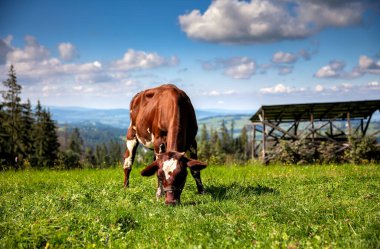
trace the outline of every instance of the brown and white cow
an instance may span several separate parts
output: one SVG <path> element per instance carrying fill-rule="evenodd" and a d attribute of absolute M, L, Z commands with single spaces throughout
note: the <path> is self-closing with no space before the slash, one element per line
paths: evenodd
<path fill-rule="evenodd" d="M 195 139 L 198 128 L 194 109 L 189 98 L 186 93 L 175 86 L 169 84 L 146 90 L 139 93 L 132 99 L 130 106 L 130 125 L 128 129 L 126 138 L 127 148 L 124 157 L 124 186 L 129 187 L 129 178 L 137 147 L 139 143 L 154 150 L 156 156 L 155 161 L 144 169 L 140 174 L 144 176 L 151 176 L 157 172 L 158 182 L 157 197 L 161 197 L 164 191 L 166 196 L 165 201 L 166 204 L 178 204 L 187 176 L 187 167 L 189 169 L 196 182 L 198 193 L 203 193 L 204 191 L 200 175 L 200 170 L 206 167 L 206 164 L 197 160 L 197 144 Z M 185 152 L 189 152 L 189 157 L 185 156 Z"/>

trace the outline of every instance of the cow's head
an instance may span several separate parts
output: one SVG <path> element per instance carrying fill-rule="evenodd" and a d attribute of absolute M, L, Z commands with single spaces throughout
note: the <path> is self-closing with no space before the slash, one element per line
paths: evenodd
<path fill-rule="evenodd" d="M 188 172 L 187 173 L 187 168 L 197 171 L 204 169 L 207 164 L 200 161 L 187 158 L 184 153 L 171 151 L 169 152 L 161 153 L 156 155 L 156 160 L 151 164 L 146 167 L 141 173 L 142 176 L 150 176 L 157 172 L 158 178 L 162 181 L 165 194 L 165 203 L 171 205 L 175 205 L 180 203 L 180 196 L 185 183 Z"/>

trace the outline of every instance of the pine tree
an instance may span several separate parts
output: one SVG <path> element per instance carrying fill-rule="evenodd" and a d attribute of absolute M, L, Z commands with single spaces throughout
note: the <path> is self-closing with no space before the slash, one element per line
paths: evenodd
<path fill-rule="evenodd" d="M 118 141 L 113 139 L 109 142 L 108 151 L 109 151 L 110 163 L 111 165 L 115 165 L 121 161 L 122 155 L 122 148 L 119 142 Z"/>
<path fill-rule="evenodd" d="M 21 131 L 21 135 L 23 147 L 23 150 L 25 154 L 25 159 L 30 160 L 34 153 L 33 128 L 35 121 L 33 112 L 32 112 L 30 100 L 28 99 L 27 103 L 23 105 L 22 106 L 22 113 L 21 118 L 22 124 Z"/>
<path fill-rule="evenodd" d="M 243 158 L 245 160 L 247 159 L 249 154 L 248 137 L 246 126 L 244 126 L 241 131 L 240 139 L 241 141 L 241 145 L 243 149 L 242 153 L 243 152 L 244 153 Z"/>
<path fill-rule="evenodd" d="M 4 110 L 3 111 L 3 106 L 0 102 L 0 170 L 4 170 L 10 159 L 11 155 L 10 156 L 11 148 L 11 144 L 9 143 L 10 137 L 6 129 L 6 114 Z"/>
<path fill-rule="evenodd" d="M 58 157 L 59 149 L 58 137 L 56 129 L 57 129 L 55 122 L 52 120 L 50 111 L 45 110 L 41 113 L 43 113 L 43 117 L 44 131 L 46 141 L 45 156 L 45 166 L 52 167 L 53 167 Z"/>
<path fill-rule="evenodd" d="M 225 124 L 224 119 L 221 124 L 220 132 L 221 134 L 221 142 L 222 148 L 225 154 L 226 153 L 230 153 L 231 151 L 231 146 L 230 148 L 231 143 L 230 139 L 230 135 Z"/>
<path fill-rule="evenodd" d="M 38 101 L 36 108 L 35 114 L 36 120 L 34 126 L 33 132 L 34 140 L 33 142 L 34 146 L 34 155 L 31 160 L 32 165 L 39 167 L 53 167 L 55 164 L 58 157 L 59 150 L 58 135 L 57 137 L 56 126 L 54 122 L 51 118 L 50 112 L 42 109 L 40 102 Z"/>
<path fill-rule="evenodd" d="M 76 153 L 77 153 L 80 155 L 82 155 L 83 151 L 83 146 L 84 142 L 81 136 L 78 128 L 74 128 L 70 136 L 69 143 L 69 149 Z"/>
<path fill-rule="evenodd" d="M 89 146 L 85 150 L 85 160 L 89 167 L 93 168 L 94 166 L 95 168 L 96 163 L 96 159 L 95 157 L 93 148 Z"/>
<path fill-rule="evenodd" d="M 198 146 L 198 154 L 200 159 L 203 160 L 207 161 L 210 158 L 211 154 L 211 148 L 209 140 L 209 137 L 206 125 L 204 123 L 202 126 L 200 138 Z"/>
<path fill-rule="evenodd" d="M 25 154 L 23 150 L 23 146 L 22 142 L 21 133 L 22 126 L 21 115 L 22 108 L 20 104 L 21 100 L 20 96 L 22 87 L 17 82 L 16 72 L 15 71 L 13 65 L 11 65 L 8 74 L 8 79 L 3 82 L 3 86 L 7 89 L 2 92 L 4 113 L 4 117 L 3 127 L 6 133 L 9 137 L 9 158 L 6 158 L 7 164 L 9 164 L 13 167 L 17 169 L 20 167 L 20 163 L 19 163 Z"/>
<path fill-rule="evenodd" d="M 213 162 L 211 163 L 223 163 L 225 159 L 225 153 L 223 149 L 222 143 L 217 130 L 211 130 L 211 145 L 212 143 L 211 152 L 211 157 Z"/>

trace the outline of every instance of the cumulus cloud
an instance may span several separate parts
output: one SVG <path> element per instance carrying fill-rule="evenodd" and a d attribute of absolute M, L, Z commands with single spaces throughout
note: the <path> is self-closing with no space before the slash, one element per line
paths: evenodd
<path fill-rule="evenodd" d="M 377 60 L 364 55 L 361 55 L 358 60 L 358 64 L 349 71 L 345 70 L 346 65 L 344 61 L 333 60 L 329 62 L 329 64 L 322 67 L 314 74 L 315 77 L 320 78 L 345 78 L 349 79 L 354 78 L 361 76 L 365 74 L 380 74 L 380 60 Z"/>
<path fill-rule="evenodd" d="M 143 51 L 137 51 L 133 49 L 129 49 L 124 55 L 122 59 L 117 60 L 113 62 L 114 69 L 127 71 L 134 70 L 148 69 L 160 67 L 165 66 L 175 66 L 179 64 L 179 61 L 177 57 L 173 56 L 166 58 L 156 53 L 151 53 Z"/>
<path fill-rule="evenodd" d="M 237 93 L 235 90 L 228 90 L 223 92 L 216 90 L 211 90 L 211 91 L 203 93 L 202 95 L 210 96 L 214 97 L 219 96 L 226 96 L 233 95 Z"/>
<path fill-rule="evenodd" d="M 335 4 L 330 4 L 329 1 L 323 1 L 311 0 L 307 1 L 293 0 L 284 1 L 266 0 L 253 0 L 249 1 L 229 0 L 214 0 L 204 13 L 196 9 L 178 17 L 182 29 L 189 38 L 208 42 L 234 44 L 243 44 L 266 43 L 292 39 L 302 39 L 310 36 L 328 27 L 342 27 L 360 24 L 362 22 L 365 4 L 360 0 L 340 2 L 334 0 Z"/>
<path fill-rule="evenodd" d="M 321 78 L 335 78 L 342 77 L 344 73 L 345 63 L 346 62 L 335 60 L 331 60 L 328 65 L 324 66 L 318 70 L 315 74 L 316 77 Z"/>
<path fill-rule="evenodd" d="M 278 69 L 278 74 L 280 75 L 284 75 L 291 74 L 293 70 L 293 66 L 280 66 Z"/>
<path fill-rule="evenodd" d="M 10 35 L 3 39 L 0 39 L 0 65 L 5 64 L 7 60 L 7 54 L 13 50 L 13 48 L 11 46 L 11 42 L 13 38 L 14 37 Z"/>
<path fill-rule="evenodd" d="M 118 98 L 121 102 L 127 96 L 129 99 L 141 86 L 136 76 L 132 75 L 129 70 L 138 70 L 151 69 L 157 67 L 170 66 L 177 65 L 179 62 L 177 58 L 173 56 L 168 58 L 163 57 L 155 53 L 150 53 L 142 51 L 136 51 L 131 49 L 124 55 L 123 59 L 109 64 L 96 60 L 80 63 L 74 63 L 71 60 L 78 56 L 75 46 L 68 42 L 59 44 L 57 48 L 58 56 L 53 56 L 49 49 L 39 43 L 35 37 L 26 35 L 24 47 L 14 47 L 12 44 L 12 35 L 0 40 L 0 73 L 5 76 L 11 63 L 13 64 L 16 70 L 18 78 L 23 87 L 23 94 L 27 95 L 33 102 L 42 97 L 45 99 L 50 99 L 51 103 L 63 103 L 67 101 L 83 102 L 84 105 L 87 105 L 85 98 L 97 97 L 102 98 Z M 107 83 L 107 91 L 104 90 L 104 83 Z M 119 70 L 115 65 L 120 66 Z"/>
<path fill-rule="evenodd" d="M 369 56 L 362 55 L 364 56 L 360 56 L 358 64 L 358 70 L 363 73 L 376 74 L 380 74 L 380 60 L 376 60 L 368 57 Z"/>
<path fill-rule="evenodd" d="M 272 62 L 277 63 L 281 63 L 292 64 L 296 62 L 297 60 L 297 56 L 294 54 L 281 51 L 279 51 L 274 54 L 273 54 L 272 58 Z"/>
<path fill-rule="evenodd" d="M 46 48 L 38 43 L 38 42 L 35 37 L 29 35 L 25 37 L 25 46 L 23 49 L 17 48 L 15 48 L 11 51 L 7 53 L 7 61 L 11 63 L 23 62 L 36 61 L 41 61 L 49 58 L 50 56 L 50 51 Z"/>
<path fill-rule="evenodd" d="M 79 55 L 79 54 L 76 49 L 74 45 L 68 42 L 64 43 L 60 43 L 58 47 L 58 48 L 60 55 L 61 59 L 62 59 L 65 61 L 70 61 L 78 57 Z"/>
<path fill-rule="evenodd" d="M 284 84 L 280 83 L 275 86 L 271 87 L 262 88 L 258 91 L 261 93 L 266 94 L 278 94 L 291 93 L 300 92 L 304 92 L 307 90 L 304 88 L 300 88 L 285 86 Z"/>
<path fill-rule="evenodd" d="M 372 81 L 364 84 L 354 84 L 345 82 L 333 85 L 324 85 L 318 84 L 313 87 L 300 87 L 288 86 L 281 83 L 274 86 L 261 88 L 259 91 L 262 95 L 279 95 L 283 96 L 287 95 L 292 96 L 312 96 L 317 99 L 320 96 L 328 96 L 332 99 L 339 96 L 345 96 L 350 99 L 367 99 L 367 97 L 374 96 L 380 94 L 380 81 Z M 308 102 L 305 99 L 304 102 Z"/>
<path fill-rule="evenodd" d="M 206 70 L 214 70 L 223 69 L 223 73 L 227 76 L 236 79 L 248 79 L 252 77 L 256 72 L 256 62 L 253 60 L 249 58 L 244 56 L 245 57 L 236 57 L 225 59 L 216 59 L 212 61 L 204 61 L 202 64 L 203 69 Z"/>

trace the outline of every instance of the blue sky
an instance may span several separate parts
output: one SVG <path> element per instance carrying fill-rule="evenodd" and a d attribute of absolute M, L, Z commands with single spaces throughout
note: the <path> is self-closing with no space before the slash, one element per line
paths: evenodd
<path fill-rule="evenodd" d="M 15 66 L 19 82 L 23 87 L 23 99 L 29 98 L 34 104 L 38 99 L 46 106 L 75 106 L 101 108 L 128 108 L 131 98 L 139 91 L 166 83 L 173 83 L 187 92 L 196 109 L 209 109 L 253 110 L 262 105 L 294 103 L 380 99 L 380 6 L 378 1 L 338 0 L 331 1 L 317 0 L 241 1 L 233 0 L 199 1 L 180 1 L 176 0 L 158 1 L 91 1 L 77 0 L 59 1 L 37 0 L 33 1 L 5 0 L 0 5 L 0 80 L 5 80 L 10 63 Z"/>

